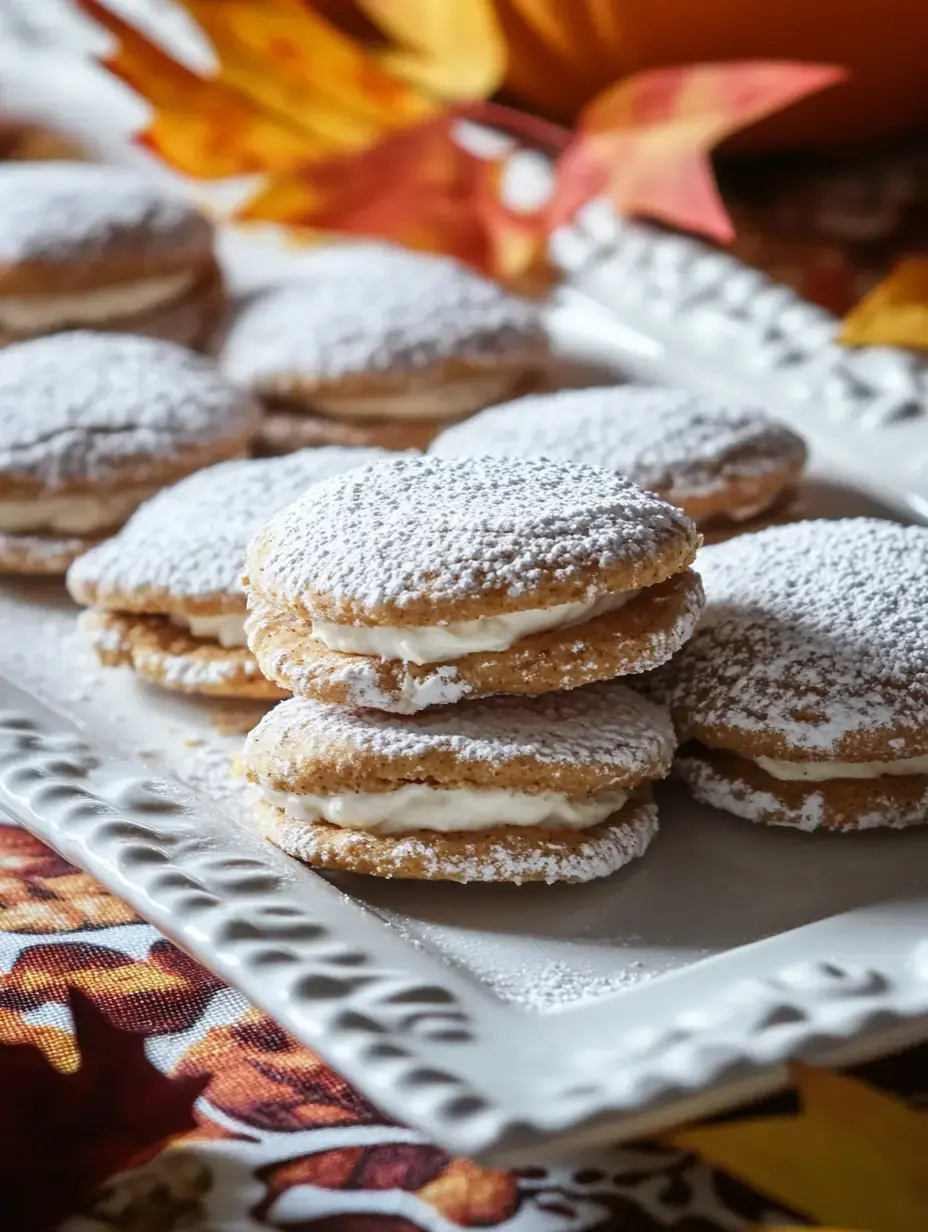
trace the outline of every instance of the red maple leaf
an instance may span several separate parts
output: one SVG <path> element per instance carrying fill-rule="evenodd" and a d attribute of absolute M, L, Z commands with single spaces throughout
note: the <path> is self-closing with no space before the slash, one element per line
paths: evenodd
<path fill-rule="evenodd" d="M 723 138 L 815 92 L 844 79 L 844 70 L 831 66 L 776 61 L 745 61 L 656 69 L 634 74 L 603 91 L 583 110 L 576 137 L 559 161 L 550 221 L 553 227 L 569 222 L 580 207 L 597 195 L 606 195 L 621 214 L 650 216 L 678 228 L 728 242 L 734 231 L 715 185 L 708 154 Z"/>
<path fill-rule="evenodd" d="M 168 1078 L 155 1069 L 145 1057 L 143 1037 L 118 1030 L 88 998 L 73 988 L 68 999 L 82 1064 L 72 1073 L 55 1069 L 41 1050 L 31 1044 L 0 1045 L 0 1197 L 4 1232 L 44 1232 L 83 1207 L 97 1188 L 110 1176 L 153 1155 L 170 1138 L 195 1126 L 191 1107 L 208 1082 L 208 1076 Z"/>

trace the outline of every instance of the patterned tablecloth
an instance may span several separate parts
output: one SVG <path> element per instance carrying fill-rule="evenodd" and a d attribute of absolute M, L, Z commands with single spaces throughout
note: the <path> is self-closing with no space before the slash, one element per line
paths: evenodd
<path fill-rule="evenodd" d="M 34 1043 L 59 1062 L 73 1056 L 66 990 L 79 987 L 119 1027 L 145 1037 L 148 1059 L 166 1074 L 210 1076 L 196 1113 L 199 1126 L 143 1165 L 111 1179 L 88 1210 L 66 1221 L 65 1232 L 165 1232 L 180 1228 L 232 1232 L 270 1228 L 302 1232 L 442 1232 L 475 1227 L 526 1232 L 559 1232 L 600 1227 L 632 1232 L 733 1232 L 750 1224 L 795 1221 L 768 1201 L 684 1154 L 645 1144 L 594 1152 L 557 1168 L 527 1167 L 517 1172 L 496 1172 L 450 1156 L 386 1117 L 280 1028 L 134 915 L 128 907 L 16 825 L 3 821 L 0 831 L 0 1041 Z M 928 1046 L 866 1068 L 866 1077 L 917 1102 L 928 1102 Z M 0 1142 L 1 1159 L 12 1158 L 15 1142 Z M 766 1106 L 787 1111 L 789 1096 Z M 2 1221 L 3 1232 L 27 1232 Z"/>

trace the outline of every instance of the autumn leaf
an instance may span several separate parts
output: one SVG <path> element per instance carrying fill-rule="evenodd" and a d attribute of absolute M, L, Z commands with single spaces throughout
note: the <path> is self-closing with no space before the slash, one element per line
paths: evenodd
<path fill-rule="evenodd" d="M 674 1132 L 662 1140 L 669 1145 L 696 1153 L 706 1161 L 808 1218 L 860 1232 L 924 1232 L 928 1202 L 928 1114 L 910 1109 L 905 1103 L 858 1080 L 797 1063 L 790 1068 L 803 1105 L 799 1115 L 753 1118 Z"/>
<path fill-rule="evenodd" d="M 606 195 L 622 214 L 649 216 L 676 227 L 727 242 L 734 232 L 714 181 L 708 154 L 723 138 L 796 101 L 843 79 L 845 73 L 837 67 L 773 61 L 746 61 L 651 70 L 630 76 L 602 93 L 582 111 L 577 136 L 559 162 L 551 215 L 552 227 L 569 222 L 580 207 L 595 196 Z"/>
<path fill-rule="evenodd" d="M 497 91 L 506 70 L 506 49 L 492 0 L 358 0 L 360 9 L 398 45 L 381 52 L 377 59 L 387 71 L 436 97 L 452 102 L 486 97 Z"/>
<path fill-rule="evenodd" d="M 493 160 L 475 155 L 454 138 L 455 115 L 449 113 L 431 122 L 406 129 L 383 140 L 362 155 L 345 155 L 315 162 L 310 170 L 275 176 L 237 215 L 244 221 L 275 221 L 316 231 L 381 238 L 413 249 L 450 254 L 479 269 L 512 277 L 522 273 L 535 260 L 544 240 L 543 217 L 539 212 L 522 216 L 504 206 L 498 196 L 499 170 Z"/>
<path fill-rule="evenodd" d="M 137 139 L 185 174 L 207 179 L 303 166 L 317 156 L 366 147 L 392 128 L 404 127 L 438 110 L 440 105 L 378 66 L 374 57 L 297 0 L 184 0 L 185 8 L 212 41 L 218 62 L 217 72 L 207 78 L 193 72 L 97 0 L 78 0 L 79 6 L 113 36 L 117 45 L 100 63 L 152 105 L 153 119 Z"/>
<path fill-rule="evenodd" d="M 195 1126 L 191 1108 L 208 1081 L 203 1077 L 167 1078 L 146 1060 L 143 1037 L 117 1030 L 86 996 L 72 989 L 69 1002 L 81 1064 L 75 1069 L 70 1055 L 62 1057 L 62 1068 L 54 1068 L 41 1048 L 32 1043 L 0 1044 L 0 1181 L 4 1232 L 43 1232 L 81 1209 L 98 1186 L 113 1174 L 152 1155 L 169 1138 Z"/>
<path fill-rule="evenodd" d="M 837 341 L 846 345 L 880 345 L 928 349 L 928 257 L 911 256 L 901 260 L 888 277 L 866 295 L 845 319 Z"/>

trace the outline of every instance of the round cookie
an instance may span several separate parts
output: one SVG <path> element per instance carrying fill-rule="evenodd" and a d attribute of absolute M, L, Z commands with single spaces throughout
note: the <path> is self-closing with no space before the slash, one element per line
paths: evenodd
<path fill-rule="evenodd" d="M 273 516 L 249 544 L 245 582 L 249 592 L 248 643 L 266 676 L 300 697 L 404 713 L 497 693 L 537 695 L 641 671 L 668 659 L 692 632 L 703 600 L 699 578 L 688 569 L 701 540 L 691 521 L 680 511 L 607 470 L 539 459 L 453 459 L 400 457 L 336 477 Z"/>
<path fill-rule="evenodd" d="M 639 385 L 619 385 L 610 387 L 579 389 L 527 397 L 491 408 L 465 422 L 444 430 L 428 449 L 435 456 L 539 456 L 608 467 L 684 510 L 708 537 L 729 534 L 738 529 L 759 528 L 754 520 L 762 513 L 779 513 L 801 476 L 807 451 L 800 437 L 758 409 L 727 406 L 707 397 L 679 390 Z"/>
<path fill-rule="evenodd" d="M 0 345 L 57 331 L 86 327 L 154 336 L 192 346 L 203 345 L 215 327 L 225 303 L 222 282 L 213 251 L 213 225 L 188 202 L 137 171 L 72 162 L 0 164 Z"/>
<path fill-rule="evenodd" d="M 68 589 L 76 601 L 91 608 L 81 622 L 104 666 L 131 666 L 140 676 L 171 689 L 227 697 L 270 700 L 286 696 L 286 690 L 265 679 L 244 642 L 245 597 L 240 579 L 248 540 L 270 515 L 325 477 L 389 455 L 381 450 L 333 448 L 307 450 L 275 459 L 231 461 L 202 470 L 160 493 L 138 510 L 121 531 L 82 556 L 68 572 Z"/>
<path fill-rule="evenodd" d="M 388 420 L 438 423 L 462 416 L 511 394 L 523 376 L 547 362 L 548 346 L 539 308 L 449 258 L 373 246 L 363 262 L 353 259 L 351 245 L 342 266 L 335 255 L 304 279 L 267 290 L 246 302 L 228 327 L 220 359 L 228 375 L 265 398 L 341 420 Z"/>
<path fill-rule="evenodd" d="M 123 523 L 141 503 L 161 488 L 203 466 L 244 453 L 261 415 L 253 399 L 224 379 L 210 360 L 162 340 L 80 331 L 20 343 L 0 350 L 0 572 L 62 573 L 76 556 Z"/>
<path fill-rule="evenodd" d="M 924 617 L 928 586 L 928 529 L 864 518 L 794 523 L 728 541 L 699 554 L 708 603 L 698 631 L 674 663 L 671 690 L 673 716 L 683 742 L 675 767 L 698 799 L 754 821 L 805 829 L 853 830 L 882 826 L 898 827 L 928 821 L 928 623 Z"/>
<path fill-rule="evenodd" d="M 287 853 L 314 866 L 379 876 L 451 881 L 580 882 L 608 875 L 645 851 L 657 828 L 657 813 L 650 794 L 650 782 L 667 774 L 675 740 L 668 716 L 625 687 L 610 683 L 533 699 L 493 698 L 423 715 L 400 717 L 297 699 L 284 702 L 263 718 L 246 740 L 243 763 L 258 820 L 266 835 Z"/>

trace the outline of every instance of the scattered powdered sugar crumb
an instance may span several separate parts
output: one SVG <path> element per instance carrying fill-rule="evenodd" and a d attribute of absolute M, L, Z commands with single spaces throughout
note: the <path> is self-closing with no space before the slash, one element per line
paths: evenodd
<path fill-rule="evenodd" d="M 503 1001 L 534 1013 L 555 1013 L 629 988 L 653 978 L 658 972 L 647 969 L 641 959 L 624 959 L 620 948 L 608 953 L 616 965 L 604 969 L 602 962 L 595 963 L 572 947 L 571 960 L 544 958 L 542 945 L 530 943 L 520 954 L 507 937 L 461 929 L 452 929 L 389 911 L 384 911 L 387 922 L 408 942 L 431 952 L 443 960 L 477 976 L 488 989 Z"/>
<path fill-rule="evenodd" d="M 243 594 L 241 579 L 247 542 L 267 518 L 323 479 L 354 467 L 392 456 L 387 450 L 330 446 L 303 450 L 277 458 L 234 460 L 199 471 L 153 497 L 140 508 L 117 534 L 96 547 L 76 561 L 71 576 L 76 586 L 93 585 L 101 591 L 100 603 L 106 605 L 106 592 L 131 592 L 141 589 L 165 590 L 178 597 Z"/>
<path fill-rule="evenodd" d="M 702 550 L 698 560 L 708 602 L 697 632 L 678 658 L 674 694 L 675 711 L 689 722 L 743 732 L 771 732 L 797 751 L 837 753 L 842 739 L 860 733 L 893 733 L 895 751 L 916 753 L 925 745 L 928 710 L 928 529 L 862 518 L 794 523 L 742 537 Z"/>
<path fill-rule="evenodd" d="M 682 512 L 621 477 L 603 469 L 542 459 L 445 459 L 406 456 L 331 478 L 274 516 L 249 553 L 249 572 L 255 586 L 280 592 L 285 600 L 305 600 L 308 589 L 363 606 L 390 602 L 403 607 L 425 595 L 437 601 L 469 598 L 482 591 L 530 594 L 546 580 L 568 578 L 584 568 L 650 564 L 668 538 L 689 531 L 692 525 Z"/>
<path fill-rule="evenodd" d="M 126 335 L 78 331 L 38 338 L 0 350 L 0 472 L 8 477 L 39 481 L 52 489 L 69 481 L 102 479 L 144 467 L 148 458 L 174 459 L 179 448 L 200 446 L 246 435 L 259 422 L 260 412 L 253 400 L 222 377 L 212 361 L 167 341 Z"/>
<path fill-rule="evenodd" d="M 374 246 L 362 261 L 333 259 L 314 274 L 266 291 L 245 304 L 227 332 L 220 362 L 227 374 L 245 386 L 301 375 L 321 381 L 379 372 L 416 371 L 453 357 L 484 363 L 538 346 L 543 334 L 538 307 L 449 258 Z"/>
<path fill-rule="evenodd" d="M 169 191 L 156 181 L 129 169 L 70 163 L 9 163 L 0 167 L 0 263 L 9 264 L 24 262 L 48 264 L 76 261 L 82 263 L 123 258 L 138 261 L 140 257 L 172 254 L 184 246 L 204 247 L 210 242 L 211 226 L 184 197 Z"/>
<path fill-rule="evenodd" d="M 300 698 L 287 699 L 269 712 L 247 739 L 246 749 L 259 749 L 262 757 L 274 762 L 274 776 L 287 779 L 292 772 L 293 750 L 307 751 L 339 749 L 345 753 L 379 759 L 427 757 L 437 752 L 450 752 L 459 764 L 501 764 L 526 758 L 552 769 L 551 780 L 556 780 L 558 766 L 607 765 L 634 780 L 655 767 L 669 767 L 676 742 L 668 714 L 620 683 L 608 682 L 576 690 L 530 698 L 500 696 L 469 702 L 457 707 L 407 716 L 347 708 Z"/>
<path fill-rule="evenodd" d="M 621 385 L 611 387 L 561 391 L 544 395 L 532 395 L 489 409 L 441 433 L 427 451 L 435 456 L 537 456 L 610 468 L 646 488 L 672 489 L 676 497 L 708 495 L 723 488 L 734 479 L 751 479 L 801 465 L 806 446 L 798 436 L 759 409 L 728 406 L 707 397 L 684 391 L 647 386 Z"/>

